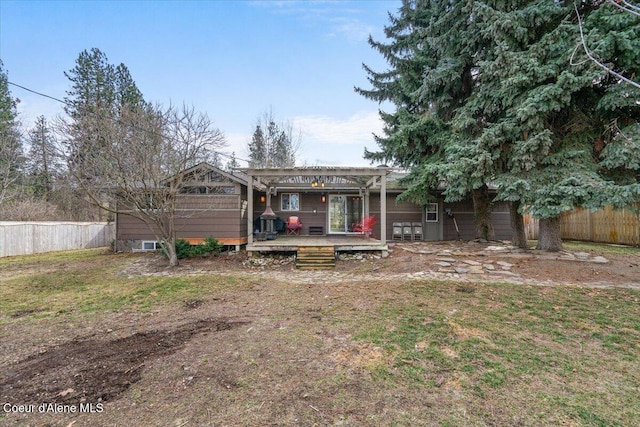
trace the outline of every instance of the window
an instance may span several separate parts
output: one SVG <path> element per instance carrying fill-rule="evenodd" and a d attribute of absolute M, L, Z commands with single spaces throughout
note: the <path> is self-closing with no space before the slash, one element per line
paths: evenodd
<path fill-rule="evenodd" d="M 428 203 L 426 207 L 426 222 L 438 222 L 438 203 Z"/>
<path fill-rule="evenodd" d="M 299 193 L 281 193 L 281 211 L 300 211 L 299 200 Z"/>
<path fill-rule="evenodd" d="M 161 246 L 160 242 L 152 241 L 142 241 L 142 250 L 145 251 L 153 251 L 157 250 L 161 248 Z"/>

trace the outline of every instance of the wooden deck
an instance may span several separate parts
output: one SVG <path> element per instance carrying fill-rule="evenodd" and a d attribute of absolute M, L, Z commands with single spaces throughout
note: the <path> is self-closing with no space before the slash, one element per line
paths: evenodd
<path fill-rule="evenodd" d="M 320 247 L 333 246 L 335 251 L 388 251 L 388 245 L 379 240 L 358 235 L 313 236 L 288 236 L 280 235 L 275 240 L 255 241 L 246 247 L 247 252 L 257 251 L 264 252 L 285 252 L 290 251 L 297 252 L 300 247 Z"/>

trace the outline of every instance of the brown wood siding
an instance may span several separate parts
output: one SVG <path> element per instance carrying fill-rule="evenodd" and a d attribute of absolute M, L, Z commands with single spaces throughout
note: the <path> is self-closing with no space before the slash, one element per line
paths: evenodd
<path fill-rule="evenodd" d="M 423 219 L 423 215 L 422 210 L 419 205 L 408 201 L 398 202 L 397 199 L 398 193 L 387 194 L 387 212 L 386 231 L 387 241 L 392 240 L 393 234 L 393 223 L 398 222 L 418 222 L 422 223 Z M 374 228 L 374 232 L 377 238 L 381 236 L 381 231 L 380 216 L 381 212 L 380 201 L 380 194 L 371 194 L 369 206 L 369 214 L 376 216 L 378 220 Z"/>
<path fill-rule="evenodd" d="M 180 217 L 176 218 L 176 230 L 178 238 L 193 238 L 213 236 L 217 238 L 231 238 L 246 237 L 246 226 L 241 219 L 238 210 L 234 211 L 203 211 L 189 217 Z M 154 235 L 144 222 L 134 217 L 124 214 L 119 214 L 117 218 L 117 240 L 149 240 L 156 239 Z"/>
<path fill-rule="evenodd" d="M 459 202 L 445 204 L 444 209 L 450 208 L 455 217 L 460 233 L 460 237 L 464 240 L 471 240 L 476 238 L 475 222 L 474 218 L 473 205 L 472 200 L 467 200 Z M 494 229 L 496 240 L 510 240 L 512 236 L 510 221 L 510 216 L 507 202 L 495 202 L 492 207 L 491 219 Z M 443 211 L 443 240 L 453 240 L 458 239 L 458 235 L 456 231 L 454 220 L 450 218 Z"/>
<path fill-rule="evenodd" d="M 387 194 L 387 212 L 390 213 L 394 212 L 403 213 L 413 213 L 417 212 L 421 214 L 421 207 L 412 202 L 408 201 L 403 201 L 401 202 L 397 200 L 398 194 Z M 373 210 L 375 200 L 375 206 L 378 213 L 380 209 L 379 203 L 379 199 L 381 197 L 377 194 L 371 195 L 371 201 L 370 205 Z"/>
<path fill-rule="evenodd" d="M 242 202 L 239 195 L 180 195 L 177 205 L 179 209 L 176 213 L 176 228 L 178 238 L 202 238 L 210 236 L 218 238 L 243 238 L 247 236 L 246 213 L 246 202 Z M 123 213 L 117 215 L 117 240 L 155 240 L 154 234 L 144 222 L 132 216 Z"/>

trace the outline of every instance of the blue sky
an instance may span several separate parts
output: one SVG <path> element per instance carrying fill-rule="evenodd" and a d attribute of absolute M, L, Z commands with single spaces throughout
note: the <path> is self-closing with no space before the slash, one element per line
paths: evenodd
<path fill-rule="evenodd" d="M 400 5 L 400 0 L 322 1 L 26 1 L 0 0 L 0 56 L 11 81 L 61 99 L 70 85 L 63 72 L 72 69 L 80 51 L 96 47 L 103 51 L 112 64 L 124 63 L 147 100 L 164 104 L 184 102 L 207 114 L 225 134 L 229 143 L 228 152 L 235 151 L 238 157 L 247 158 L 246 147 L 259 116 L 270 108 L 278 121 L 290 121 L 303 135 L 297 163 L 311 165 L 370 165 L 362 156 L 365 147 L 376 149 L 372 134 L 381 132 L 377 104 L 355 93 L 353 86 L 369 87 L 362 62 L 379 71 L 387 69 L 383 58 L 367 44 L 369 33 L 377 40 L 384 40 L 383 27 L 389 23 L 387 12 L 395 14 Z M 28 127 L 39 114 L 51 119 L 62 112 L 62 105 L 11 86 L 12 95 L 20 99 L 21 120 Z"/>

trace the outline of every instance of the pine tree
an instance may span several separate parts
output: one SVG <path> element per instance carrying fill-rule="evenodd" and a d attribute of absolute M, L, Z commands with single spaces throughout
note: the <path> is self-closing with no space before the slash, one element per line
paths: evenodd
<path fill-rule="evenodd" d="M 393 64 L 395 73 L 380 75 L 393 81 L 404 94 L 430 110 L 398 108 L 397 113 L 384 115 L 387 137 L 380 139 L 385 154 L 398 159 L 410 159 L 412 174 L 418 191 L 426 191 L 435 178 L 447 182 L 447 200 L 455 200 L 473 189 L 474 195 L 491 183 L 499 184 L 498 198 L 512 202 L 511 212 L 518 214 L 525 210 L 540 219 L 541 235 L 538 248 L 553 250 L 561 248 L 558 215 L 577 206 L 596 208 L 605 203 L 626 204 L 638 199 L 638 166 L 637 148 L 638 92 L 576 54 L 581 39 L 573 2 L 566 1 L 550 2 L 542 0 L 496 1 L 485 2 L 404 1 L 400 18 L 392 19 L 392 25 L 404 22 L 400 35 L 387 33 L 392 39 L 405 40 L 413 33 L 419 41 Z M 638 57 L 638 16 L 621 12 L 609 3 L 580 2 L 578 9 L 584 20 L 588 43 L 602 60 L 628 75 L 637 75 Z M 399 85 L 407 80 L 407 64 L 423 64 L 423 79 L 418 88 Z M 523 236 L 520 220 L 513 227 Z M 430 17 L 421 21 L 411 20 L 415 16 Z M 388 93 L 385 99 L 398 103 Z"/>
<path fill-rule="evenodd" d="M 12 189 L 16 189 L 17 185 L 23 176 L 24 159 L 20 129 L 20 124 L 18 120 L 17 105 L 19 101 L 17 98 L 13 98 L 8 86 L 8 76 L 0 59 L 0 205 L 8 197 Z"/>
<path fill-rule="evenodd" d="M 267 153 L 265 148 L 265 144 L 264 137 L 260 124 L 258 124 L 253 134 L 252 139 L 248 147 L 250 163 L 250 167 L 258 168 L 259 167 L 265 167 L 266 161 L 266 157 Z"/>
<path fill-rule="evenodd" d="M 300 141 L 294 134 L 293 128 L 290 124 L 276 122 L 271 111 L 266 111 L 258 121 L 251 140 L 248 147 L 250 166 L 256 168 L 278 168 L 293 167 L 295 163 L 297 150 L 299 149 Z"/>
<path fill-rule="evenodd" d="M 232 151 L 232 153 L 229 160 L 226 165 L 225 169 L 229 172 L 232 172 L 235 168 L 239 168 L 241 166 L 240 165 L 236 157 L 236 153 Z"/>
<path fill-rule="evenodd" d="M 106 55 L 97 48 L 93 48 L 89 51 L 85 50 L 78 55 L 75 67 L 64 74 L 73 84 L 65 99 L 65 112 L 75 120 L 84 119 L 87 115 L 91 116 L 103 114 L 111 114 L 116 101 L 115 80 L 115 67 L 109 63 Z"/>
<path fill-rule="evenodd" d="M 593 150 L 600 161 L 600 170 L 611 184 L 604 194 L 607 203 L 619 208 L 633 208 L 640 216 L 640 83 L 640 9 L 625 8 L 607 2 L 600 5 L 584 15 L 579 11 L 583 24 L 584 44 L 589 48 L 589 54 L 601 64 L 607 64 L 604 70 L 607 74 L 597 81 L 603 86 L 604 93 L 597 103 L 600 126 L 603 131 L 594 141 Z M 619 74 L 635 79 L 630 82 L 620 79 Z M 578 57 L 573 62 L 585 61 L 587 59 Z M 610 69 L 616 71 L 611 74 Z"/>
<path fill-rule="evenodd" d="M 388 45 L 370 40 L 371 46 L 383 55 L 392 69 L 386 72 L 377 73 L 364 66 L 374 90 L 355 89 L 362 95 L 378 102 L 389 101 L 397 108 L 393 113 L 380 113 L 385 125 L 384 136 L 375 138 L 382 151 L 365 153 L 365 158 L 410 168 L 410 173 L 406 180 L 409 187 L 402 197 L 411 199 L 419 203 L 426 203 L 434 197 L 433 190 L 443 179 L 447 179 L 446 201 L 456 201 L 473 195 L 477 235 L 486 239 L 493 238 L 487 180 L 485 175 L 451 174 L 451 165 L 445 161 L 448 153 L 460 144 L 466 144 L 471 136 L 461 133 L 454 134 L 450 121 L 457 108 L 472 96 L 475 86 L 478 53 L 482 46 L 474 20 L 469 18 L 472 2 L 426 1 L 404 0 L 397 16 L 390 16 L 391 25 L 385 28 L 386 37 L 391 40 Z"/>
<path fill-rule="evenodd" d="M 602 96 L 620 86 L 589 61 L 576 61 L 570 66 L 570 59 L 580 38 L 572 2 L 538 1 L 478 3 L 474 15 L 481 26 L 485 41 L 490 47 L 482 57 L 478 71 L 478 87 L 476 95 L 458 111 L 452 123 L 455 128 L 477 136 L 468 149 L 454 153 L 458 163 L 465 162 L 469 164 L 468 172 L 483 174 L 492 173 L 500 185 L 500 198 L 519 204 L 540 219 L 539 249 L 556 250 L 561 248 L 559 215 L 576 207 L 598 208 L 613 194 L 598 165 L 597 146 L 602 144 L 602 134 L 608 120 L 599 105 L 607 98 Z M 591 3 L 582 3 L 580 13 L 588 17 L 596 10 Z M 636 51 L 629 44 L 621 49 L 629 53 Z M 619 53 L 608 58 L 614 60 Z"/>
<path fill-rule="evenodd" d="M 132 111 L 139 109 L 150 112 L 154 110 L 148 106 L 125 65 L 121 64 L 117 66 L 110 64 L 105 53 L 93 47 L 90 51 L 84 50 L 78 56 L 75 67 L 64 74 L 71 81 L 72 85 L 65 98 L 65 111 L 72 120 L 71 124 L 68 128 L 68 135 L 71 154 L 71 167 L 74 163 L 83 162 L 86 156 L 90 156 L 108 143 L 106 136 L 112 134 L 114 126 L 124 126 L 134 131 L 125 121 L 127 115 L 125 109 Z"/>
<path fill-rule="evenodd" d="M 43 197 L 47 201 L 51 201 L 51 197 L 54 183 L 61 170 L 60 157 L 58 150 L 57 143 L 53 135 L 49 124 L 43 115 L 36 119 L 34 127 L 28 132 L 30 148 L 29 152 L 28 169 L 34 190 L 34 194 L 38 197 Z"/>

